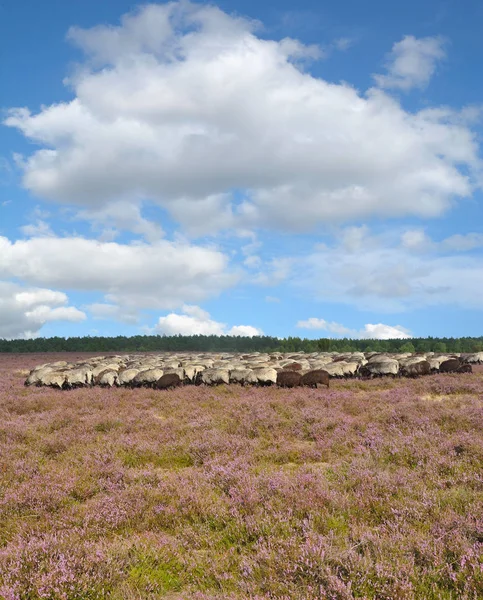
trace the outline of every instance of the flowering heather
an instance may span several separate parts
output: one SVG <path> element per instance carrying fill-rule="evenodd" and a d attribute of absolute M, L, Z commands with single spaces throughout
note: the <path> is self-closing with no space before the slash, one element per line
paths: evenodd
<path fill-rule="evenodd" d="M 189 386 L 171 391 L 87 388 L 63 392 L 45 388 L 24 388 L 22 369 L 64 358 L 60 355 L 0 355 L 0 597 L 7 600 L 184 599 L 375 599 L 483 599 L 483 367 L 470 374 L 434 375 L 415 380 L 394 379 L 332 381 L 330 390 Z"/>

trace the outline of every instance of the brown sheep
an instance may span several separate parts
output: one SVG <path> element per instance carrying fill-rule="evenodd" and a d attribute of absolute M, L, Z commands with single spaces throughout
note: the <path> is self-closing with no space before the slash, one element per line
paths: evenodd
<path fill-rule="evenodd" d="M 439 371 L 442 373 L 457 372 L 458 370 L 461 366 L 461 364 L 459 359 L 453 358 L 455 359 L 449 359 L 445 361 L 444 361 L 440 364 Z"/>
<path fill-rule="evenodd" d="M 314 387 L 318 387 L 321 385 L 326 385 L 329 389 L 329 384 L 330 378 L 328 372 L 322 369 L 316 369 L 308 372 L 302 376 L 301 381 L 301 385 L 305 386 Z"/>
<path fill-rule="evenodd" d="M 284 365 L 283 370 L 288 371 L 298 371 L 302 370 L 302 366 L 301 364 L 296 362 L 293 362 L 286 365 Z"/>
<path fill-rule="evenodd" d="M 421 361 L 416 363 L 410 364 L 401 369 L 400 374 L 407 377 L 416 378 L 422 375 L 426 375 L 430 374 L 431 370 L 430 363 L 427 361 Z"/>
<path fill-rule="evenodd" d="M 457 373 L 471 373 L 473 372 L 472 367 L 470 364 L 463 364 L 457 369 Z"/>
<path fill-rule="evenodd" d="M 166 373 L 157 381 L 156 386 L 157 389 L 164 389 L 173 388 L 181 386 L 182 382 L 180 376 L 176 373 Z"/>
<path fill-rule="evenodd" d="M 277 385 L 281 387 L 292 388 L 301 385 L 301 381 L 302 377 L 301 374 L 295 371 L 287 370 L 283 370 L 277 373 Z"/>

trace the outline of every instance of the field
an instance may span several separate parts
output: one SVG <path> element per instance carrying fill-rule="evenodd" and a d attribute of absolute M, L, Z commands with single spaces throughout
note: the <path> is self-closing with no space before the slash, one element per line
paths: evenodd
<path fill-rule="evenodd" d="M 0 355 L 0 598 L 7 600 L 62 599 L 265 599 L 483 599 L 483 367 L 476 367 L 474 374 L 441 374 L 418 379 L 336 380 L 329 390 L 189 386 L 172 391 L 87 388 L 63 392 L 45 388 L 24 388 L 21 370 L 64 357 L 60 355 Z"/>

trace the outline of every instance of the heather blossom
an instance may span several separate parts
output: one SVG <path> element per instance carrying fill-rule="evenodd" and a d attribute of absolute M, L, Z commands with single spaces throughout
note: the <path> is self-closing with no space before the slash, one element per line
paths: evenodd
<path fill-rule="evenodd" d="M 63 356 L 1 355 L 0 364 L 0 597 L 9 600 L 77 600 L 159 598 L 207 600 L 330 599 L 477 599 L 483 596 L 483 367 L 470 374 L 440 374 L 413 380 L 380 379 L 335 381 L 329 390 L 190 386 L 170 391 L 90 388 L 62 392 L 46 388 L 24 388 L 22 370 Z"/>

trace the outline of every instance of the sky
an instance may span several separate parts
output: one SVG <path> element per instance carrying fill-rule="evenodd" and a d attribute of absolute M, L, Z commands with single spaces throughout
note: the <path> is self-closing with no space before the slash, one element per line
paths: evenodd
<path fill-rule="evenodd" d="M 0 338 L 100 335 L 209 334 L 318 337 L 393 338 L 483 335 L 483 165 L 481 148 L 483 89 L 481 74 L 483 6 L 478 0 L 437 0 L 397 2 L 346 0 L 317 2 L 313 0 L 189 2 L 139 4 L 122 0 L 1 0 L 0 15 Z"/>

